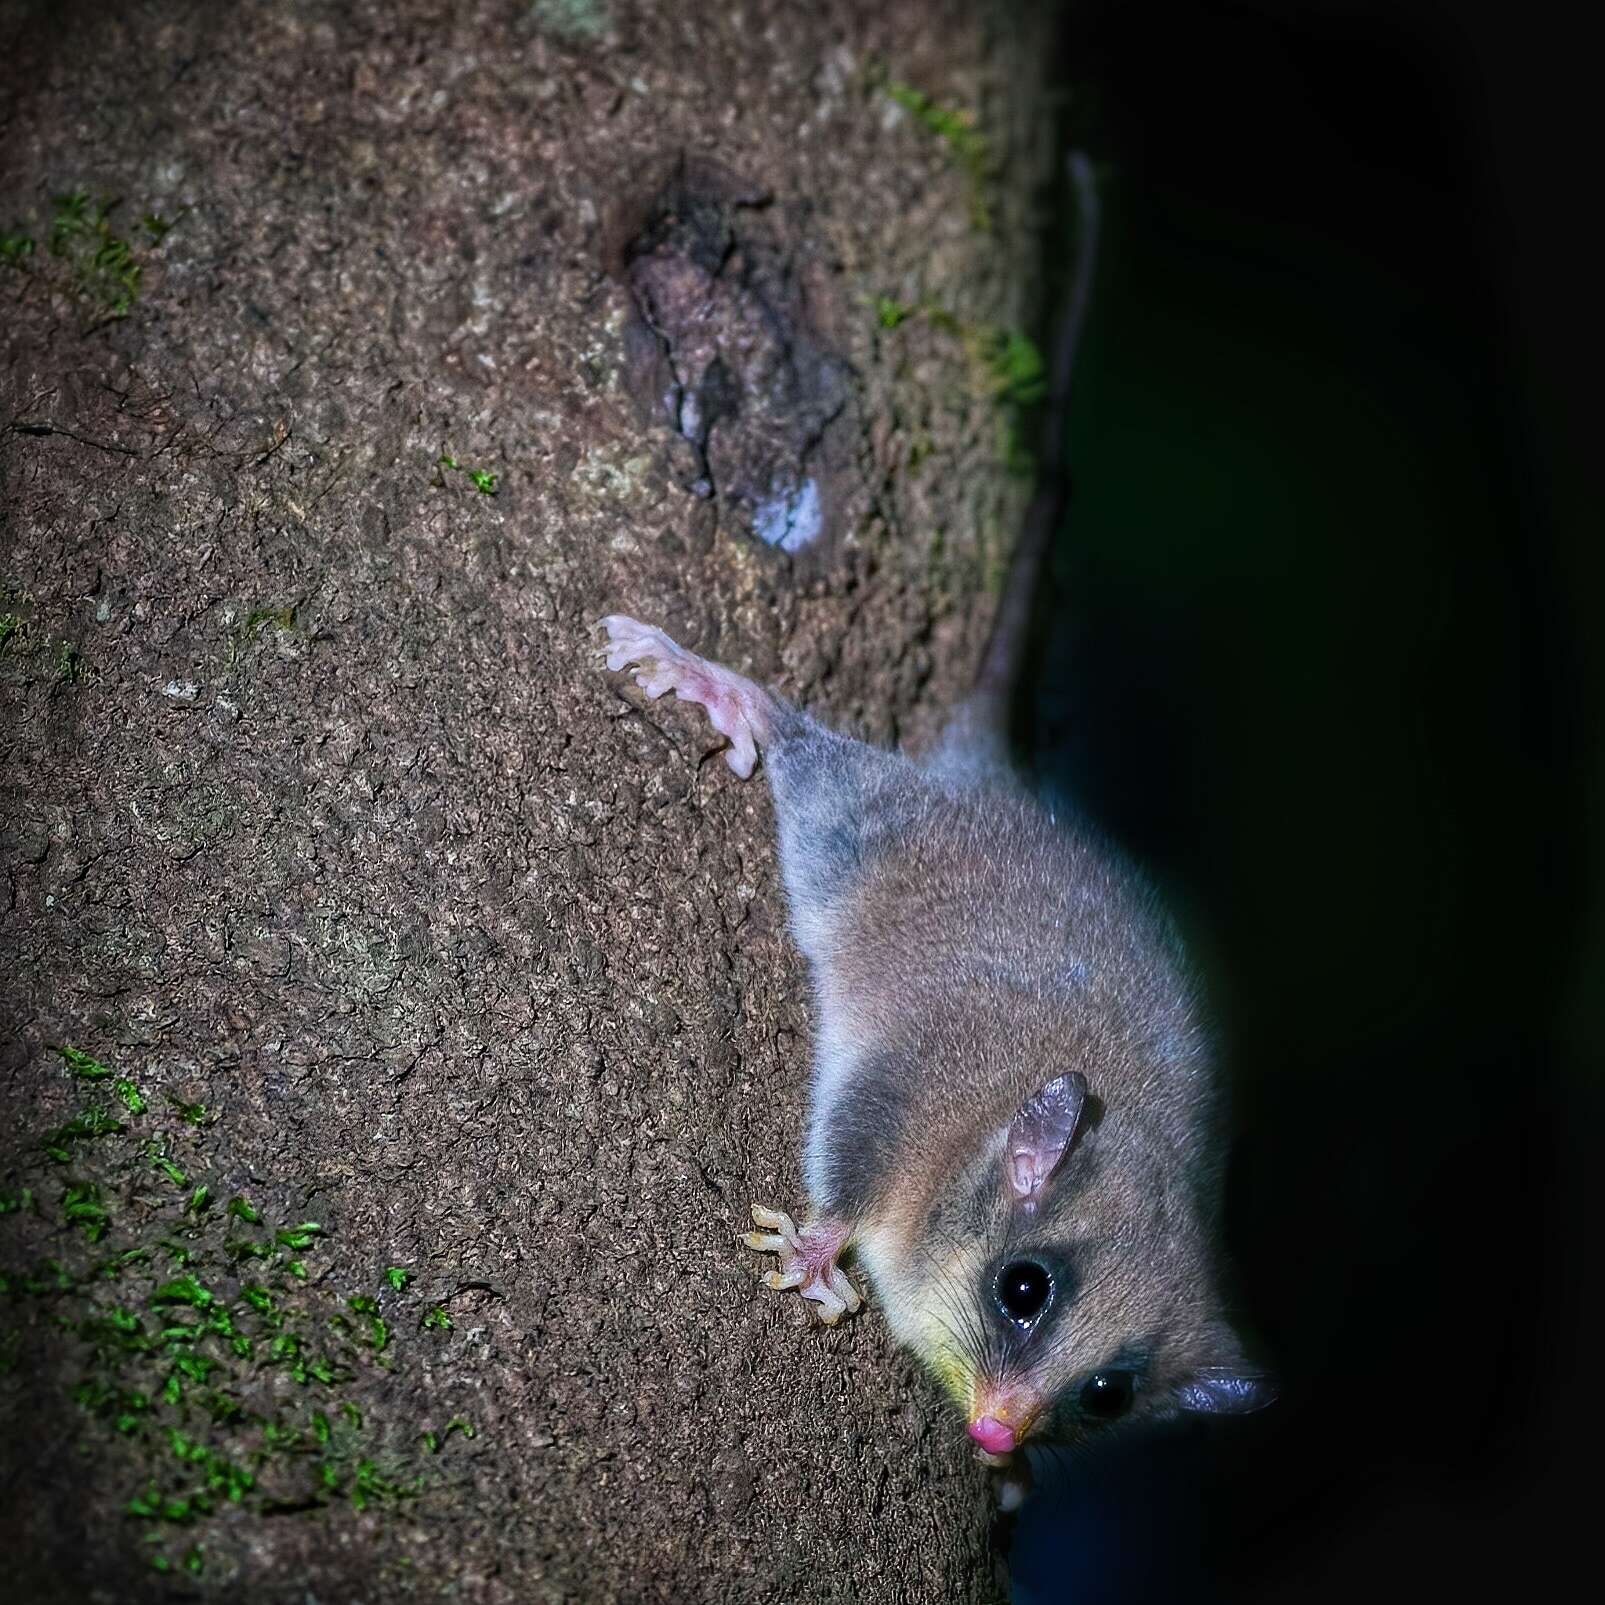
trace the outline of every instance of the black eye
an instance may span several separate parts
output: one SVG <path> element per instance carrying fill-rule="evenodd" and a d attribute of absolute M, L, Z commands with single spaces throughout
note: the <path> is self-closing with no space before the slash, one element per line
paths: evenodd
<path fill-rule="evenodd" d="M 1132 1373 L 1124 1371 L 1109 1371 L 1092 1375 L 1081 1387 L 1078 1397 L 1079 1406 L 1084 1413 L 1098 1419 L 1112 1420 L 1126 1413 L 1133 1401 L 1134 1383 Z"/>
<path fill-rule="evenodd" d="M 1035 1261 L 1019 1260 L 1006 1264 L 999 1274 L 996 1286 L 996 1296 L 1000 1309 L 1011 1320 L 1020 1325 L 1028 1324 L 1040 1313 L 1051 1295 L 1053 1283 L 1046 1269 Z"/>

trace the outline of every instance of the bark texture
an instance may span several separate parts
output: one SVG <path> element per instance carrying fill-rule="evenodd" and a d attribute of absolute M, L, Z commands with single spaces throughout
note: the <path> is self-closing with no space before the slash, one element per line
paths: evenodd
<path fill-rule="evenodd" d="M 0 498 L 0 737 L 4 743 L 4 1189 L 0 1234 L 5 1546 L 24 1599 L 959 1600 L 995 1597 L 987 1498 L 955 1422 L 869 1313 L 829 1333 L 759 1286 L 736 1236 L 751 1200 L 794 1204 L 809 1035 L 805 973 L 786 936 L 765 788 L 733 779 L 697 718 L 630 697 L 596 666 L 593 620 L 630 610 L 878 739 L 918 738 L 972 669 L 1027 488 L 1006 469 L 991 350 L 1036 313 L 1034 199 L 1046 178 L 1039 19 L 1015 6 L 529 3 L 163 4 L 0 6 Z M 984 151 L 904 87 L 973 113 Z"/>

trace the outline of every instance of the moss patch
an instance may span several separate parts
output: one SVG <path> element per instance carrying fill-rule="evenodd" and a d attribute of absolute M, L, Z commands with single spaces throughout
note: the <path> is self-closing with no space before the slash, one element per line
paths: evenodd
<path fill-rule="evenodd" d="M 892 332 L 919 318 L 955 337 L 964 347 L 976 393 L 990 397 L 1000 409 L 999 452 L 1010 472 L 1029 479 L 1035 472 L 1035 461 L 1026 443 L 1027 421 L 1033 409 L 1047 399 L 1048 377 L 1044 357 L 1037 343 L 1024 333 L 962 319 L 933 302 L 908 304 L 882 294 L 874 301 L 876 320 L 881 329 Z"/>
<path fill-rule="evenodd" d="M 480 468 L 473 468 L 462 465 L 451 454 L 442 452 L 437 461 L 437 475 L 439 483 L 444 484 L 444 473 L 449 472 L 462 473 L 481 494 L 496 495 L 499 477 L 496 472 Z"/>
<path fill-rule="evenodd" d="M 202 1106 L 180 1103 L 156 1111 L 132 1079 L 79 1048 L 56 1049 L 67 1073 L 116 1097 L 118 1112 L 96 1101 L 40 1139 L 33 1162 L 1 1192 L 0 1372 L 13 1370 L 32 1345 L 65 1345 L 70 1381 L 60 1407 L 79 1413 L 81 1434 L 127 1479 L 122 1507 L 147 1565 L 202 1573 L 216 1526 L 230 1507 L 265 1517 L 332 1509 L 382 1510 L 423 1494 L 434 1480 L 428 1470 L 453 1436 L 474 1437 L 473 1423 L 456 1416 L 441 1426 L 363 1411 L 349 1395 L 378 1372 L 394 1372 L 400 1348 L 443 1343 L 443 1309 L 406 1296 L 413 1274 L 403 1266 L 384 1266 L 371 1290 L 341 1289 L 315 1267 L 330 1234 L 318 1220 L 277 1222 L 242 1193 L 217 1201 L 226 1160 L 202 1144 Z M 30 1260 L 29 1246 L 51 1250 Z"/>
<path fill-rule="evenodd" d="M 89 327 L 126 316 L 141 292 L 144 267 L 128 239 L 114 229 L 113 218 L 121 203 L 112 197 L 93 198 L 88 190 L 79 188 L 55 194 L 44 230 L 46 249 L 41 253 L 35 236 L 23 224 L 0 233 L 0 264 L 40 277 L 81 304 L 87 314 Z M 154 213 L 145 213 L 139 226 L 148 241 L 159 245 L 173 225 Z"/>
<path fill-rule="evenodd" d="M 989 231 L 991 224 L 988 194 L 992 164 L 989 142 L 976 126 L 974 115 L 967 109 L 947 105 L 909 84 L 896 80 L 889 80 L 882 85 L 885 94 L 909 113 L 917 123 L 941 140 L 970 182 L 972 223 L 980 231 Z"/>

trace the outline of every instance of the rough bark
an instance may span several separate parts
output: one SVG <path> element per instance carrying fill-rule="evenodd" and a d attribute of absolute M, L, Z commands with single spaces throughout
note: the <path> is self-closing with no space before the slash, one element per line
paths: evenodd
<path fill-rule="evenodd" d="M 1016 7 L 562 3 L 173 4 L 0 7 L 3 372 L 0 376 L 0 737 L 5 745 L 4 1189 L 18 1208 L 1 1220 L 5 1547 L 26 1599 L 174 1599 L 986 1599 L 997 1589 L 985 1490 L 937 1396 L 868 1314 L 829 1333 L 759 1286 L 736 1236 L 751 1200 L 794 1202 L 810 1026 L 804 973 L 786 935 L 765 789 L 730 776 L 696 718 L 624 695 L 596 666 L 593 619 L 624 607 L 880 739 L 918 737 L 972 668 L 1026 489 L 1008 470 L 988 341 L 1035 312 L 1033 197 L 1046 175 L 1039 20 Z M 754 537 L 780 504 L 798 534 L 813 479 L 825 528 L 794 554 Z M 890 82 L 974 111 L 987 148 L 944 133 Z M 126 1130 L 59 1135 L 51 1159 L 41 1139 L 97 1101 Z M 191 1521 L 125 1514 L 155 1486 L 165 1499 L 200 1490 Z M 212 1355 L 176 1401 L 159 1397 L 182 1352 Z M 696 394 L 676 433 L 662 400 L 665 374 Z M 148 1108 L 130 1102 L 67 1046 L 134 1084 Z M 187 1274 L 211 1296 L 157 1300 Z M 141 1323 L 120 1349 L 112 1309 Z"/>

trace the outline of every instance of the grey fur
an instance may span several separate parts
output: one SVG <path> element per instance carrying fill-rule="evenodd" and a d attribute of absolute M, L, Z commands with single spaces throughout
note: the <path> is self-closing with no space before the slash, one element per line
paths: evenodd
<path fill-rule="evenodd" d="M 955 738 L 925 767 L 830 730 L 762 687 L 696 657 L 652 628 L 618 616 L 608 621 L 613 666 L 631 664 L 649 696 L 672 690 L 708 707 L 743 775 L 761 746 L 774 799 L 792 929 L 811 966 L 818 1023 L 804 1167 L 810 1198 L 810 1243 L 854 1244 L 896 1334 L 931 1364 L 967 1410 L 982 1441 L 1004 1442 L 1001 1416 L 1071 1434 L 1086 1428 L 1074 1403 L 1090 1374 L 1112 1366 L 1131 1373 L 1143 1411 L 1238 1408 L 1264 1391 L 1243 1373 L 1215 1304 L 1213 1255 L 1220 1145 L 1211 1055 L 1178 939 L 1145 882 L 1084 826 L 1043 806 L 998 766 L 990 740 L 969 761 Z M 1049 1300 L 1031 1320 L 1013 1320 L 996 1291 L 1010 1258 L 1033 1258 L 1051 1277 Z M 1024 1150 L 1030 1175 L 1010 1170 L 1011 1140 Z"/>
<path fill-rule="evenodd" d="M 975 1249 L 965 1314 L 942 1316 L 977 1373 L 1030 1378 L 1061 1434 L 1083 1430 L 1068 1400 L 1078 1382 L 1123 1354 L 1141 1354 L 1139 1409 L 1199 1408 L 1231 1391 L 1194 1385 L 1195 1375 L 1241 1375 L 1235 1343 L 1217 1313 L 1213 1243 L 1219 1178 L 1219 1120 L 1211 1051 L 1179 940 L 1146 882 L 1086 828 L 1048 811 L 998 768 L 989 746 L 971 764 L 951 741 L 928 767 L 855 741 L 788 709 L 766 749 L 794 930 L 814 969 L 820 1035 L 806 1155 L 812 1210 L 872 1232 L 877 1221 L 910 1219 L 893 1277 L 879 1255 L 883 1302 L 914 1299 L 962 1244 Z M 1003 1137 L 1016 1113 L 1051 1079 L 1075 1072 L 1087 1080 L 1088 1110 L 1033 1219 L 1014 1206 L 1002 1177 Z M 1067 1294 L 1025 1337 L 998 1316 L 990 1285 L 1007 1256 L 1030 1253 L 1066 1268 Z M 903 1334 L 919 1348 L 921 1322 L 904 1311 Z"/>

